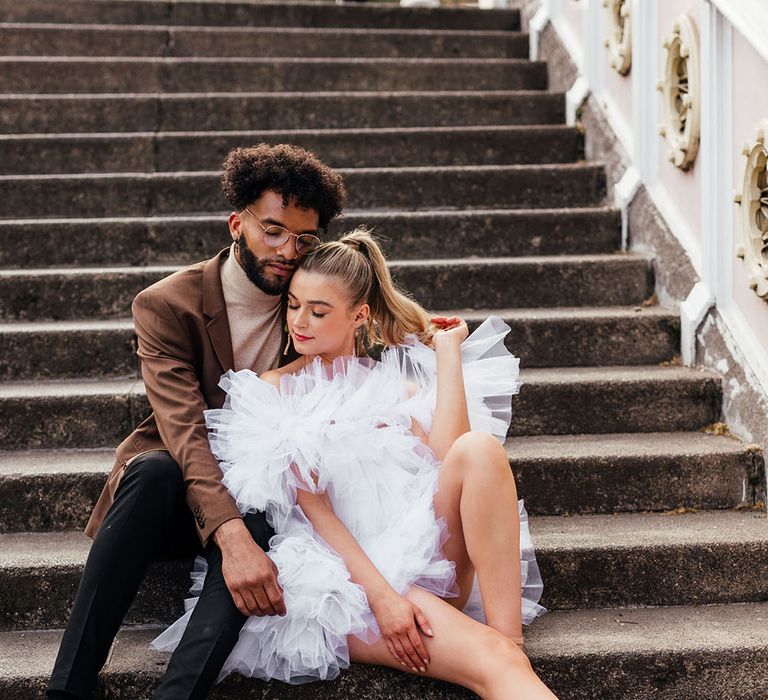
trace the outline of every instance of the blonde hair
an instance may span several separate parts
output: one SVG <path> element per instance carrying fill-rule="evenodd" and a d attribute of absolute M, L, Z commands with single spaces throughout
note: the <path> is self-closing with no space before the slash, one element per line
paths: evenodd
<path fill-rule="evenodd" d="M 300 267 L 306 271 L 331 276 L 341 281 L 348 293 L 351 308 L 367 302 L 371 311 L 369 322 L 356 337 L 357 353 L 362 354 L 377 343 L 389 346 L 402 344 L 406 335 L 414 333 L 422 343 L 431 345 L 434 333 L 431 329 L 430 316 L 422 306 L 398 289 L 392 278 L 381 247 L 366 227 L 358 227 L 337 240 L 324 243 L 303 259 Z"/>

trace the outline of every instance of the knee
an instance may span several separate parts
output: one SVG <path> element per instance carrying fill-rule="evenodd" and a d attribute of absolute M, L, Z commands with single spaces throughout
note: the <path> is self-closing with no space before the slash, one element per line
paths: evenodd
<path fill-rule="evenodd" d="M 479 479 L 489 485 L 498 485 L 511 480 L 514 484 L 514 478 L 505 449 L 492 434 L 476 431 L 471 431 L 464 434 L 457 439 L 446 457 L 451 457 L 452 464 L 460 471 L 462 480 L 467 477 L 475 480 Z"/>
<path fill-rule="evenodd" d="M 153 491 L 166 488 L 176 489 L 183 488 L 183 477 L 179 466 L 171 457 L 169 453 L 162 451 L 157 451 L 140 457 L 128 467 L 125 478 L 135 482 L 136 486 L 142 490 Z"/>
<path fill-rule="evenodd" d="M 504 447 L 492 434 L 478 431 L 470 431 L 457 438 L 450 450 L 463 461 L 479 462 L 491 464 L 508 464 L 506 453 Z"/>
<path fill-rule="evenodd" d="M 490 667 L 497 672 L 499 668 L 523 670 L 527 671 L 531 669 L 530 661 L 524 651 L 510 639 L 494 630 L 489 629 L 481 644 L 484 656 L 490 663 Z"/>

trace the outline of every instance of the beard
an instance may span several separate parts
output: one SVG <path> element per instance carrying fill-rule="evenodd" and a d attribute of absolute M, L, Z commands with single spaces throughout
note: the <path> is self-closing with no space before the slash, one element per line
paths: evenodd
<path fill-rule="evenodd" d="M 265 274 L 266 266 L 271 262 L 278 262 L 286 266 L 296 265 L 288 261 L 264 259 L 257 258 L 247 245 L 244 234 L 241 233 L 236 240 L 236 248 L 240 264 L 249 280 L 260 290 L 269 295 L 279 295 L 286 292 L 290 283 L 290 277 L 283 277 L 271 278 Z"/>

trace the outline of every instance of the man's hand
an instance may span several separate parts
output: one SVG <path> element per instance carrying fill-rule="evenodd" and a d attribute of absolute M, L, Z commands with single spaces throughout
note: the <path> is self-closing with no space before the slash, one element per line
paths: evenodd
<path fill-rule="evenodd" d="M 278 570 L 274 563 L 254 541 L 241 519 L 237 518 L 225 522 L 216 529 L 213 536 L 222 553 L 222 571 L 225 582 L 239 611 L 246 616 L 285 615 L 286 611 L 282 590 L 277 580 Z"/>

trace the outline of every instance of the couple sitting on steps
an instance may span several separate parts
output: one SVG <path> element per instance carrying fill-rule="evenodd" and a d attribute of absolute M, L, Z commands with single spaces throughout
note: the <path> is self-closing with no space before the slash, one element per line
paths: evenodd
<path fill-rule="evenodd" d="M 47 691 L 49 698 L 90 698 L 111 644 L 152 559 L 198 555 L 187 613 L 152 642 L 156 649 L 174 650 L 154 698 L 205 698 L 215 681 L 231 672 L 294 683 L 333 678 L 351 662 L 382 665 L 459 684 L 486 698 L 554 698 L 534 672 L 523 648 L 522 626 L 545 611 L 538 603 L 542 588 L 523 507 L 503 447 L 517 385 L 518 361 L 503 347 L 508 326 L 492 316 L 470 335 L 462 319 L 432 316 L 395 288 L 379 245 L 365 230 L 355 230 L 337 241 L 320 242 L 329 221 L 340 213 L 346 195 L 341 178 L 309 152 L 290 145 L 263 145 L 231 151 L 226 160 L 222 188 L 233 209 L 227 221 L 234 243 L 211 259 L 183 269 L 139 293 L 132 306 L 144 382 L 153 413 L 117 448 L 117 461 L 86 528 L 94 540 Z M 374 347 L 381 351 L 379 361 L 366 355 Z"/>

